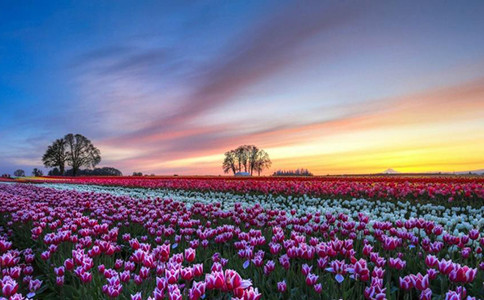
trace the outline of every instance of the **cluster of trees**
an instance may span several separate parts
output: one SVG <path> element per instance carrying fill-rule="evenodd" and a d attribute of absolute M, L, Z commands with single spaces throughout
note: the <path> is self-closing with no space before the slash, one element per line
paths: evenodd
<path fill-rule="evenodd" d="M 96 165 L 100 163 L 101 159 L 100 150 L 96 148 L 88 138 L 80 134 L 67 134 L 62 138 L 55 140 L 47 149 L 41 160 L 45 167 L 54 167 L 48 173 L 49 176 L 75 176 L 79 175 L 88 176 L 123 176 L 120 170 L 111 167 L 95 168 Z M 43 171 L 35 167 L 31 174 L 36 177 L 43 176 Z M 25 171 L 21 169 L 14 171 L 14 176 L 18 177 L 22 177 L 26 176 Z M 72 167 L 66 171 L 66 166 Z M 85 166 L 88 169 L 80 169 Z"/>
<path fill-rule="evenodd" d="M 119 170 L 115 168 L 109 167 L 101 167 L 103 168 L 85 169 L 79 169 L 76 175 L 83 176 L 122 176 L 122 172 Z M 50 176 L 63 176 L 61 175 L 70 176 L 74 176 L 74 174 L 73 169 L 70 169 L 64 172 L 64 174 L 61 174 L 59 168 L 55 168 L 48 172 L 49 177 Z"/>
<path fill-rule="evenodd" d="M 43 171 L 37 168 L 34 168 L 32 172 L 32 174 L 34 177 L 38 177 L 43 176 Z"/>
<path fill-rule="evenodd" d="M 242 145 L 235 149 L 225 152 L 225 157 L 222 165 L 224 173 L 232 172 L 234 175 L 238 172 L 246 172 L 252 174 L 257 171 L 258 175 L 264 170 L 270 168 L 272 163 L 267 152 L 253 145 Z"/>
<path fill-rule="evenodd" d="M 43 176 L 43 171 L 37 168 L 34 168 L 32 172 L 32 176 L 38 177 Z M 16 169 L 18 170 L 14 171 L 14 176 L 17 177 L 25 177 L 26 175 L 25 171 L 21 169 Z"/>
<path fill-rule="evenodd" d="M 65 175 L 65 166 L 67 165 L 72 167 L 72 176 L 78 175 L 81 167 L 93 168 L 101 162 L 100 150 L 95 147 L 89 139 L 80 134 L 68 134 L 62 138 L 56 140 L 48 147 L 46 152 L 42 158 L 43 162 L 46 167 L 54 167 L 58 169 L 59 175 Z"/>
<path fill-rule="evenodd" d="M 18 170 L 14 171 L 14 176 L 19 177 L 24 177 L 25 175 L 25 171 L 21 169 L 16 169 Z"/>
<path fill-rule="evenodd" d="M 273 176 L 313 176 L 313 172 L 312 174 L 308 169 L 299 168 L 301 169 L 291 170 L 278 170 L 273 173 Z"/>
<path fill-rule="evenodd" d="M 133 171 L 132 176 L 136 176 L 140 177 L 141 176 L 152 176 L 152 177 L 156 176 L 156 175 L 152 173 L 153 174 L 144 174 L 141 172 L 134 172 Z"/>

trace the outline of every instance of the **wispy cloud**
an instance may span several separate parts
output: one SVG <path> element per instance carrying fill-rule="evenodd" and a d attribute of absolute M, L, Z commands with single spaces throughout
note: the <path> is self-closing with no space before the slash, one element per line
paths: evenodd
<path fill-rule="evenodd" d="M 309 6 L 295 4 L 281 8 L 263 21 L 258 22 L 237 38 L 236 42 L 226 50 L 224 54 L 219 55 L 202 70 L 198 76 L 199 83 L 197 88 L 190 94 L 180 108 L 171 116 L 155 120 L 151 125 L 136 132 L 132 136 L 141 136 L 153 134 L 183 125 L 204 112 L 234 100 L 234 96 L 239 92 L 248 87 L 275 74 L 282 69 L 291 65 L 291 61 L 297 58 L 297 48 L 307 40 L 318 35 L 326 33 L 352 19 L 355 15 L 357 8 L 348 6 L 327 7 L 323 5 Z M 319 53 L 320 58 L 324 57 L 324 53 Z"/>
<path fill-rule="evenodd" d="M 299 61 L 298 48 L 306 41 L 317 36 L 326 34 L 352 20 L 359 9 L 355 6 L 343 5 L 330 6 L 322 4 L 311 6 L 292 4 L 278 7 L 238 36 L 233 36 L 233 43 L 225 48 L 223 52 L 198 65 L 198 69 L 188 69 L 183 64 L 184 58 L 172 53 L 178 49 L 151 49 L 119 46 L 95 50 L 81 57 L 78 62 L 81 84 L 86 99 L 98 97 L 104 98 L 88 101 L 86 106 L 90 106 L 96 101 L 100 108 L 105 107 L 106 115 L 119 127 L 118 119 L 123 118 L 132 127 L 123 129 L 130 132 L 120 138 L 137 139 L 141 142 L 149 137 L 173 130 L 186 129 L 195 118 L 210 110 L 237 100 L 235 96 L 245 89 L 276 74 L 283 69 L 292 65 L 294 61 Z M 178 74 L 183 85 L 179 88 L 187 91 L 179 94 L 166 84 Z M 136 119 L 150 119 L 149 123 L 136 121 L 132 116 L 137 116 Z M 324 57 L 324 53 L 317 53 L 320 59 Z M 330 38 L 327 47 L 331 48 Z M 158 112 L 157 116 L 150 112 Z M 329 50 L 328 57 L 332 55 Z"/>

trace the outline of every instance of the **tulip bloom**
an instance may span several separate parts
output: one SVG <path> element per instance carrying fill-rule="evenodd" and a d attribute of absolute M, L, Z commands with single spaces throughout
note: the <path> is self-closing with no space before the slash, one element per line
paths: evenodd
<path fill-rule="evenodd" d="M 0 281 L 2 288 L 2 292 L 5 297 L 9 297 L 13 295 L 17 292 L 18 288 L 18 283 L 14 280 L 9 277 L 10 276 L 6 276 Z"/>
<path fill-rule="evenodd" d="M 319 277 L 319 276 L 312 273 L 309 273 L 306 277 L 306 283 L 308 286 L 312 286 L 315 285 Z"/>
<path fill-rule="evenodd" d="M 284 293 L 287 289 L 287 286 L 285 281 L 282 281 L 277 283 L 277 288 L 280 293 Z"/>
<path fill-rule="evenodd" d="M 188 262 L 193 262 L 195 259 L 195 249 L 190 248 L 186 248 L 184 252 L 185 256 L 185 260 Z"/>

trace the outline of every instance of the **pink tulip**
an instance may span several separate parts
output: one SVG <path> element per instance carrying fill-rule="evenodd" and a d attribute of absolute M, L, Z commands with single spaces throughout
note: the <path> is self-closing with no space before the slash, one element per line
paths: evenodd
<path fill-rule="evenodd" d="M 287 286 L 285 281 L 281 281 L 283 282 L 278 282 L 277 284 L 277 288 L 280 293 L 284 293 L 287 289 Z"/>

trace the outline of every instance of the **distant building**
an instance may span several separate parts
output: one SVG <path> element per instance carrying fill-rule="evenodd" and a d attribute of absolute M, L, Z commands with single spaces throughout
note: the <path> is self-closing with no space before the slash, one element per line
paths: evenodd
<path fill-rule="evenodd" d="M 234 174 L 236 175 L 234 176 L 251 176 L 251 174 L 247 172 L 238 172 Z"/>

